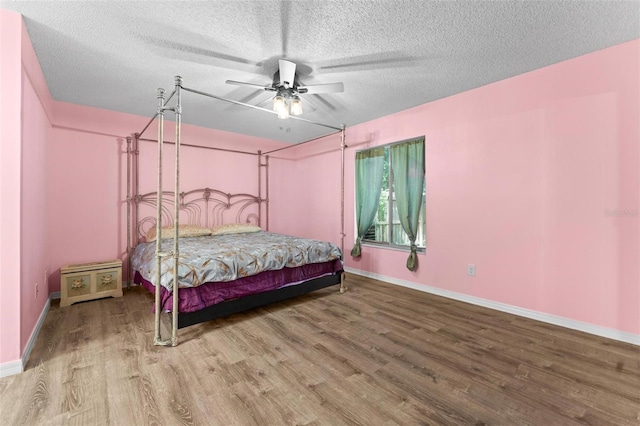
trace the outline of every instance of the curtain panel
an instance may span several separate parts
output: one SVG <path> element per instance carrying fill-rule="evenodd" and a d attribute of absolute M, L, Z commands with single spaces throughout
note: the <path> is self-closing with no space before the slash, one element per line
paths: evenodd
<path fill-rule="evenodd" d="M 359 257 L 361 254 L 361 240 L 373 222 L 377 211 L 383 178 L 384 156 L 384 148 L 380 147 L 356 152 L 355 170 L 356 196 L 356 215 L 357 237 L 354 246 L 350 253 L 354 257 Z"/>
<path fill-rule="evenodd" d="M 396 205 L 400 222 L 411 243 L 410 253 L 406 267 L 413 272 L 417 267 L 417 247 L 415 243 L 418 229 L 420 213 L 423 202 L 423 192 L 425 177 L 425 148 L 424 137 L 415 140 L 390 146 L 393 177 L 393 189 L 396 201 Z"/>

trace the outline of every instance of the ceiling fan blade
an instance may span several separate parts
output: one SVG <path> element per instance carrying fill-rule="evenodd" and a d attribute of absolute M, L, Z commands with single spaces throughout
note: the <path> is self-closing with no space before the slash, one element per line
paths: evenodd
<path fill-rule="evenodd" d="M 262 89 L 266 91 L 273 91 L 274 89 L 270 86 L 265 86 L 257 84 L 250 83 L 231 80 L 226 80 L 226 84 L 236 85 L 241 86 L 247 86 Z"/>
<path fill-rule="evenodd" d="M 256 104 L 257 107 L 263 108 L 267 108 L 272 106 L 273 102 L 273 98 L 269 97 Z"/>
<path fill-rule="evenodd" d="M 296 64 L 292 62 L 286 60 L 280 59 L 279 62 L 279 69 L 280 83 L 289 87 L 293 86 L 295 78 Z"/>
<path fill-rule="evenodd" d="M 318 105 L 311 101 L 309 97 L 302 99 L 303 111 L 303 115 L 311 113 L 316 111 L 319 110 Z"/>
<path fill-rule="evenodd" d="M 343 72 L 391 68 L 415 66 L 427 58 L 413 57 L 400 52 L 390 51 L 392 52 L 385 52 L 333 60 L 319 64 L 318 69 L 327 72 Z"/>
<path fill-rule="evenodd" d="M 322 96 L 318 94 L 313 94 L 312 96 L 306 97 L 305 96 L 305 100 L 310 100 L 308 99 L 313 98 L 315 100 L 320 102 L 325 108 L 326 109 L 334 112 L 337 111 L 337 107 Z"/>
<path fill-rule="evenodd" d="M 248 103 L 251 101 L 264 93 L 264 91 L 259 90 L 255 90 L 250 94 L 239 100 L 240 102 L 244 103 Z M 271 99 L 271 97 L 268 98 Z M 268 95 L 271 96 L 273 95 Z"/>
<path fill-rule="evenodd" d="M 253 91 L 248 95 L 238 100 L 240 102 L 244 104 L 252 104 L 255 102 L 260 102 L 254 105 L 263 108 L 273 102 L 273 94 L 267 94 L 267 92 L 263 90 L 258 89 Z M 236 104 L 230 103 L 225 109 L 225 111 L 237 112 L 242 111 L 246 111 L 246 108 Z M 229 99 L 235 99 L 237 98 L 233 93 L 228 96 Z M 237 89 L 233 92 L 240 91 L 244 91 L 241 89 Z"/>
<path fill-rule="evenodd" d="M 315 85 L 307 86 L 299 86 L 297 89 L 300 94 L 314 94 L 329 93 L 344 92 L 344 84 L 340 82 L 340 83 L 319 84 Z"/>
<path fill-rule="evenodd" d="M 261 67 L 254 62 L 245 58 L 192 45 L 169 39 L 152 37 L 147 35 L 139 35 L 140 39 L 156 48 L 162 49 L 159 51 L 162 55 L 169 53 L 164 50 L 169 49 L 175 51 L 170 56 L 173 58 L 177 57 L 198 63 L 211 64 L 225 68 L 238 69 L 238 64 L 245 71 L 256 73 L 259 72 Z"/>

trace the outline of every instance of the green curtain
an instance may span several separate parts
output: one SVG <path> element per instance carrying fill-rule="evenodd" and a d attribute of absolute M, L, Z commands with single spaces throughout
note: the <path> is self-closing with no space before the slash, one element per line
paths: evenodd
<path fill-rule="evenodd" d="M 393 189 L 400 222 L 411 243 L 411 251 L 407 263 L 407 268 L 413 272 L 417 267 L 417 249 L 415 242 L 418 228 L 420 211 L 423 203 L 423 190 L 425 178 L 425 150 L 424 137 L 416 140 L 390 146 L 393 175 Z"/>
<path fill-rule="evenodd" d="M 382 184 L 384 160 L 384 148 L 373 148 L 367 150 L 356 152 L 355 170 L 356 196 L 356 213 L 357 235 L 356 242 L 350 254 L 354 257 L 359 257 L 361 254 L 361 240 L 373 222 L 377 211 L 378 207 Z"/>

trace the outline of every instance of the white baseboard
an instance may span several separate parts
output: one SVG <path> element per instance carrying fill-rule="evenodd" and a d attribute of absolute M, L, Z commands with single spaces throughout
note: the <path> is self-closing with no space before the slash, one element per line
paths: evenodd
<path fill-rule="evenodd" d="M 22 357 L 22 361 L 23 371 L 28 361 L 32 350 L 34 346 L 45 319 L 50 307 L 51 299 L 51 295 L 45 304 L 45 305 L 30 337 Z"/>
<path fill-rule="evenodd" d="M 55 292 L 52 292 L 50 295 L 50 300 L 54 300 L 62 298 L 61 297 L 61 292 L 59 291 Z"/>
<path fill-rule="evenodd" d="M 635 334 L 600 326 L 575 320 L 550 314 L 527 309 L 490 300 L 467 295 L 460 293 L 419 284 L 357 269 L 345 267 L 346 272 L 367 277 L 436 295 L 484 307 L 559 326 L 631 344 L 640 346 L 640 335 Z"/>
<path fill-rule="evenodd" d="M 33 330 L 23 353 L 22 358 L 18 360 L 0 364 L 0 378 L 22 373 L 29 360 L 31 352 L 34 346 L 45 319 L 49 309 L 51 301 L 53 297 L 50 295 L 45 304 L 37 322 Z"/>
<path fill-rule="evenodd" d="M 23 365 L 21 360 L 12 361 L 0 364 L 0 378 L 11 376 L 17 374 L 23 373 Z"/>

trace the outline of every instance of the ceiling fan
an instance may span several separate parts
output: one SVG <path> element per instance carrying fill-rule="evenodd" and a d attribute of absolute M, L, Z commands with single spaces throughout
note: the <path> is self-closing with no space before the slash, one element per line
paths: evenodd
<path fill-rule="evenodd" d="M 337 83 L 321 84 L 306 86 L 300 84 L 296 70 L 296 63 L 287 60 L 279 59 L 279 69 L 274 73 L 272 84 L 267 86 L 250 83 L 231 80 L 226 80 L 226 84 L 254 87 L 266 91 L 276 92 L 273 102 L 273 110 L 278 113 L 278 118 L 285 119 L 292 115 L 302 115 L 302 103 L 299 95 L 310 94 L 335 93 L 344 91 L 344 83 Z"/>

